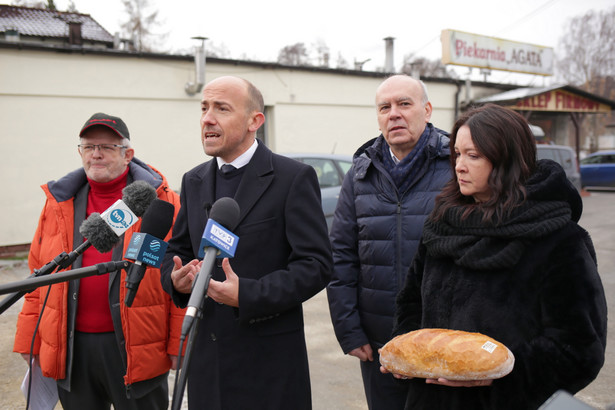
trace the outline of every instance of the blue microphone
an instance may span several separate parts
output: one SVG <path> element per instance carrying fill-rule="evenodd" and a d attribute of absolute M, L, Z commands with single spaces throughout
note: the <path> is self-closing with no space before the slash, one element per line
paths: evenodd
<path fill-rule="evenodd" d="M 217 258 L 232 258 L 235 254 L 239 238 L 221 224 L 210 218 L 208 221 L 203 233 L 199 248 L 198 258 L 203 258 L 205 255 L 205 250 L 209 247 L 217 248 Z"/>
<path fill-rule="evenodd" d="M 141 281 L 148 266 L 159 268 L 169 243 L 160 238 L 164 238 L 170 230 L 173 221 L 174 207 L 171 203 L 158 199 L 154 199 L 143 215 L 142 219 L 141 232 L 134 233 L 124 255 L 124 259 L 130 259 L 135 261 L 128 271 L 125 283 L 127 290 L 125 298 L 125 304 L 129 307 L 131 307 Z"/>
<path fill-rule="evenodd" d="M 186 336 L 192 325 L 193 319 L 202 308 L 217 257 L 230 257 L 234 256 L 238 241 L 238 237 L 231 232 L 236 226 L 239 221 L 240 210 L 236 201 L 228 197 L 224 197 L 217 200 L 212 206 L 209 219 L 203 234 L 199 251 L 199 256 L 204 256 L 201 267 L 193 282 L 192 289 L 182 327 L 182 337 Z"/>

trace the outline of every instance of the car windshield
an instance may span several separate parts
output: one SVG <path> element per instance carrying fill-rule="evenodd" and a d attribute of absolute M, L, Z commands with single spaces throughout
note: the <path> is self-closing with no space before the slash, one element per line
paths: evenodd
<path fill-rule="evenodd" d="M 332 160 L 327 159 L 311 158 L 306 158 L 302 161 L 307 164 L 311 166 L 315 169 L 318 179 L 320 187 L 323 188 L 335 186 L 340 185 L 341 183 L 338 173 Z"/>
<path fill-rule="evenodd" d="M 585 158 L 580 162 L 583 164 L 615 164 L 615 154 L 597 154 L 599 155 L 593 155 Z"/>

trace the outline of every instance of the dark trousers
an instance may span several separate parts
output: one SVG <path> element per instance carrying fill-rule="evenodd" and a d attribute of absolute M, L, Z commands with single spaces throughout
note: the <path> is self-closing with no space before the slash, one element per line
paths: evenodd
<path fill-rule="evenodd" d="M 379 357 L 374 347 L 374 361 L 360 362 L 363 382 L 367 402 L 369 410 L 404 410 L 408 391 L 407 382 L 401 381 L 396 379 L 390 374 L 381 374 L 380 367 Z"/>
<path fill-rule="evenodd" d="M 127 392 L 123 377 L 126 371 L 114 333 L 83 333 L 77 332 L 75 336 L 73 366 L 70 392 L 58 386 L 58 394 L 62 405 L 65 410 L 109 410 L 112 403 L 115 410 L 151 410 L 168 408 L 168 385 L 166 381 L 141 398 L 127 397 Z"/>

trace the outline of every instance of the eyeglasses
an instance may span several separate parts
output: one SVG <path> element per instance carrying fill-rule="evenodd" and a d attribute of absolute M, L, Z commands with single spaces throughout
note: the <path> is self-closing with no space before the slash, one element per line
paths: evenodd
<path fill-rule="evenodd" d="M 117 144 L 78 144 L 78 148 L 81 154 L 89 154 L 94 153 L 95 149 L 98 148 L 100 152 L 105 153 L 114 153 L 119 150 L 127 148 L 126 146 Z"/>

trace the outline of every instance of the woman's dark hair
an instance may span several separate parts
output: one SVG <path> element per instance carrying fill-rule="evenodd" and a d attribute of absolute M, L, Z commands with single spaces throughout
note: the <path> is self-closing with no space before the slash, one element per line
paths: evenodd
<path fill-rule="evenodd" d="M 450 160 L 453 173 L 453 177 L 437 197 L 433 218 L 440 219 L 449 208 L 456 206 L 467 206 L 465 216 L 480 208 L 483 212 L 483 220 L 494 220 L 498 222 L 524 201 L 526 196 L 524 184 L 536 167 L 536 144 L 532 133 L 526 120 L 516 111 L 493 104 L 488 104 L 481 107 L 472 109 L 457 120 L 450 136 L 451 155 Z M 456 157 L 454 149 L 458 132 L 462 126 L 468 126 L 473 143 L 478 152 L 491 162 L 493 169 L 488 179 L 488 185 L 492 193 L 490 199 L 481 203 L 476 203 L 472 197 L 461 194 L 455 171 Z"/>

